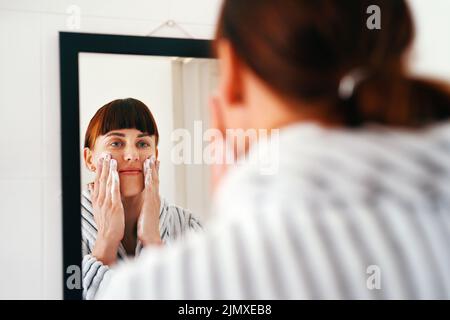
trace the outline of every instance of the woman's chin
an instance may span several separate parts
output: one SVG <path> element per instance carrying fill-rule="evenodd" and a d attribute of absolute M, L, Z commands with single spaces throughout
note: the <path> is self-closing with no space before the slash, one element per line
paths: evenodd
<path fill-rule="evenodd" d="M 121 186 L 121 190 L 120 190 L 122 198 L 123 197 L 133 197 L 139 195 L 143 190 L 143 186 L 137 185 L 135 184 L 131 186 L 123 185 Z"/>
<path fill-rule="evenodd" d="M 121 191 L 121 196 L 126 198 L 133 197 L 138 195 L 143 191 L 141 190 L 123 190 L 125 191 Z"/>

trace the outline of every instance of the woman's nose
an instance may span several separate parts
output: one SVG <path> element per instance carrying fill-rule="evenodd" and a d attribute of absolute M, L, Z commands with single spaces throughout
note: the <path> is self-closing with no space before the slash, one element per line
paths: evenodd
<path fill-rule="evenodd" d="M 131 147 L 126 149 L 124 155 L 124 160 L 127 161 L 138 161 L 139 159 L 139 153 L 137 149 Z"/>

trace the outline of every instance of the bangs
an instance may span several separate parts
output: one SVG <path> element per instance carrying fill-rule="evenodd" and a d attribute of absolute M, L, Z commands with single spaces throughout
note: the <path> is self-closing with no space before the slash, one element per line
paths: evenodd
<path fill-rule="evenodd" d="M 158 130 L 153 116 L 147 106 L 139 100 L 129 98 L 127 99 L 119 99 L 111 102 L 99 109 L 90 122 L 85 137 L 85 147 L 89 148 L 93 147 L 98 136 L 104 135 L 113 130 L 130 129 L 136 129 L 155 137 L 156 146 L 158 143 Z"/>

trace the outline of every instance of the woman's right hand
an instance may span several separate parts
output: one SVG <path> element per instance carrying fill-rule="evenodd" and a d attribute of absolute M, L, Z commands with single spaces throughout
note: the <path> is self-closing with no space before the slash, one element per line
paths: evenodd
<path fill-rule="evenodd" d="M 97 235 L 96 242 L 93 249 L 92 254 L 96 259 L 107 265 L 111 265 L 116 261 L 117 251 L 120 243 L 123 238 L 125 225 L 124 209 L 121 201 L 119 179 L 116 160 L 111 159 L 111 155 L 107 154 L 104 158 L 98 160 L 95 180 L 93 185 L 89 185 L 93 209 L 94 218 L 97 228 Z"/>
<path fill-rule="evenodd" d="M 216 129 L 220 132 L 221 136 L 219 137 L 216 136 L 212 142 L 215 149 L 215 152 L 221 156 L 221 159 L 217 158 L 211 167 L 211 181 L 212 191 L 215 192 L 221 182 L 226 174 L 228 170 L 229 165 L 227 165 L 227 161 L 226 157 L 227 153 L 225 136 L 226 132 L 226 128 L 223 117 L 223 104 L 222 100 L 218 94 L 213 94 L 210 98 L 209 104 L 210 112 L 210 118 L 211 128 Z"/>

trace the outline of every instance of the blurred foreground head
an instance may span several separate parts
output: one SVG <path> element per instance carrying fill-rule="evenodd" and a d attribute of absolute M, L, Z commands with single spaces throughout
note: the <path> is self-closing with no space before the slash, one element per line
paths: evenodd
<path fill-rule="evenodd" d="M 249 87 L 236 76 L 236 70 L 247 70 L 287 105 L 294 106 L 291 112 L 311 115 L 349 127 L 357 127 L 370 122 L 389 126 L 419 128 L 450 118 L 450 97 L 448 85 L 434 81 L 409 76 L 406 68 L 408 53 L 414 38 L 414 25 L 409 7 L 405 0 L 358 0 L 346 1 L 324 0 L 225 0 L 222 9 L 216 34 L 215 49 L 219 57 L 226 42 L 234 58 L 231 63 L 222 64 L 222 79 L 221 91 L 228 100 L 228 105 L 246 105 Z M 373 4 L 380 8 L 381 28 L 371 30 L 366 26 L 371 14 L 366 11 Z M 349 96 L 343 97 L 340 91 L 343 81 L 348 78 L 356 80 L 356 85 Z M 234 126 L 246 127 L 244 122 L 234 121 Z M 252 115 L 241 112 L 241 118 L 251 119 Z"/>

